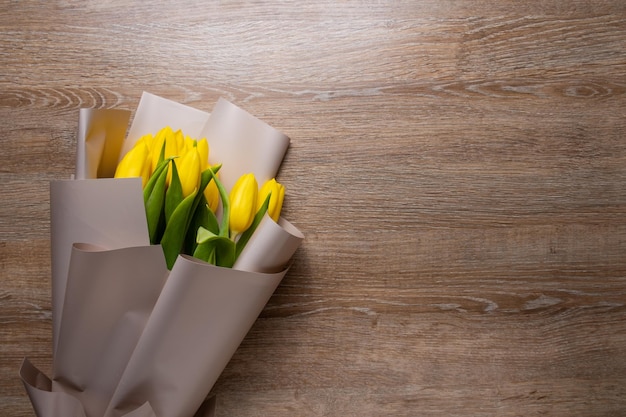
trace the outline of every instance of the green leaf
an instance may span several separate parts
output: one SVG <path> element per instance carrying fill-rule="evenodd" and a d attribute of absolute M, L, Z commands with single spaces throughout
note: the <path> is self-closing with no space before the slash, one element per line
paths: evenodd
<path fill-rule="evenodd" d="M 205 222 L 201 225 L 203 226 L 210 230 L 214 231 L 219 234 L 219 225 L 218 220 L 215 214 L 211 210 L 208 206 L 208 204 L 204 204 L 204 208 L 203 212 L 205 213 L 205 219 L 204 217 Z"/>
<path fill-rule="evenodd" d="M 209 208 L 207 204 L 206 199 L 202 193 L 198 193 L 197 199 L 199 196 L 199 202 L 192 215 L 191 221 L 188 228 L 184 246 L 184 252 L 188 254 L 193 254 L 197 245 L 196 240 L 196 235 L 199 228 L 203 227 L 218 235 L 219 231 L 219 223 L 214 213 Z"/>
<path fill-rule="evenodd" d="M 215 247 L 214 245 L 207 243 L 205 244 L 197 244 L 195 249 L 193 253 L 193 257 L 215 265 L 216 264 Z"/>
<path fill-rule="evenodd" d="M 218 172 L 221 167 L 221 164 L 209 168 L 201 173 L 200 185 L 196 193 L 196 197 L 191 208 L 191 215 L 186 226 L 186 236 L 183 251 L 188 254 L 192 254 L 195 250 L 196 244 L 196 233 L 200 225 L 211 230 L 219 230 L 218 222 L 215 214 L 208 209 L 206 199 L 204 195 L 204 191 L 212 179 L 214 174 Z"/>
<path fill-rule="evenodd" d="M 235 260 L 239 257 L 244 248 L 267 212 L 271 195 L 269 192 L 264 202 L 257 212 L 250 227 L 242 233 L 236 243 Z"/>
<path fill-rule="evenodd" d="M 195 212 L 202 204 L 206 204 L 206 200 L 204 197 L 204 192 L 206 188 L 212 179 L 215 173 L 217 173 L 221 167 L 221 164 L 207 169 L 201 173 L 201 178 L 199 188 L 198 188 L 195 201 L 194 201 L 192 210 Z M 195 234 L 194 237 L 195 240 Z"/>
<path fill-rule="evenodd" d="M 197 193 L 193 193 L 188 196 L 176 207 L 167 223 L 160 243 L 163 248 L 168 269 L 172 268 L 183 247 L 192 207 Z"/>
<path fill-rule="evenodd" d="M 212 170 L 207 170 L 212 178 L 215 182 L 217 186 L 220 196 L 222 203 L 222 223 L 220 227 L 220 236 L 228 238 L 229 236 L 229 228 L 230 206 L 230 202 L 228 193 L 223 185 Z"/>
<path fill-rule="evenodd" d="M 219 237 L 219 235 L 210 230 L 203 227 L 200 227 L 197 232 L 196 237 L 196 242 L 199 244 L 203 244 L 211 241 Z"/>
<path fill-rule="evenodd" d="M 145 204 L 152 193 L 160 176 L 163 171 L 168 169 L 168 165 L 172 158 L 168 158 L 168 160 L 160 162 L 155 169 L 151 175 L 146 185 L 143 190 L 144 202 Z"/>
<path fill-rule="evenodd" d="M 168 172 L 166 163 L 164 166 L 157 168 L 144 189 L 144 200 L 150 240 L 151 244 L 159 243 L 159 228 L 162 218 L 163 208 L 165 196 L 166 180 Z"/>
<path fill-rule="evenodd" d="M 200 190 L 201 188 L 203 193 L 205 191 L 204 190 L 209 183 L 219 171 L 221 169 L 222 165 L 221 164 L 217 164 L 213 166 L 208 168 L 204 171 L 201 173 Z"/>
<path fill-rule="evenodd" d="M 172 174 L 169 185 L 166 192 L 165 199 L 165 206 L 164 208 L 166 225 L 169 221 L 172 214 L 178 205 L 182 202 L 184 198 L 180 179 L 175 161 L 172 161 L 171 165 L 172 167 Z"/>
<path fill-rule="evenodd" d="M 199 227 L 197 235 L 197 241 L 198 245 L 193 256 L 208 262 L 213 260 L 215 265 L 229 268 L 233 266 L 235 259 L 235 244 L 233 241 L 226 237 L 218 235 L 202 227 Z M 210 259 L 212 255 L 213 259 Z"/>
<path fill-rule="evenodd" d="M 165 159 L 165 155 L 166 141 L 164 140 L 160 150 L 159 157 L 157 161 L 157 166 L 162 163 Z"/>

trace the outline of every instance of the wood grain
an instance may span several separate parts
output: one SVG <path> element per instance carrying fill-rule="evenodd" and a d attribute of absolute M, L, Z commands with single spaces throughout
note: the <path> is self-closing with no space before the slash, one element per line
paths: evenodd
<path fill-rule="evenodd" d="M 0 142 L 4 157 L 0 169 L 0 415 L 19 417 L 34 415 L 16 372 L 24 356 L 46 371 L 51 364 L 49 181 L 72 175 L 79 107 L 134 109 L 144 90 L 209 111 L 218 97 L 225 97 L 289 135 L 293 141 L 278 177 L 287 187 L 284 215 L 307 236 L 291 269 L 217 383 L 218 415 L 255 416 L 617 416 L 626 414 L 626 20 L 626 3 L 616 0 L 349 2 L 243 2 L 147 1 L 133 5 L 112 1 L 0 2 Z"/>

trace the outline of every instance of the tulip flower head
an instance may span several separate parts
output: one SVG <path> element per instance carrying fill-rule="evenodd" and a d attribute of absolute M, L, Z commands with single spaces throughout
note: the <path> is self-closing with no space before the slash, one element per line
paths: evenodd
<path fill-rule="evenodd" d="M 173 160 L 177 168 L 182 189 L 182 193 L 184 197 L 188 196 L 198 188 L 200 180 L 201 170 L 201 162 L 199 153 L 197 148 L 195 146 L 190 149 L 187 149 L 183 155 Z"/>
<path fill-rule="evenodd" d="M 123 178 L 142 177 L 142 187 L 145 186 L 151 173 L 150 154 L 145 140 L 139 140 L 133 148 L 122 158 L 117 167 L 114 176 L 116 178 Z"/>
<path fill-rule="evenodd" d="M 257 210 L 260 209 L 267 196 L 270 195 L 269 204 L 267 210 L 268 215 L 276 222 L 278 221 L 282 207 L 285 193 L 285 189 L 283 185 L 279 183 L 273 178 L 264 183 L 259 192 L 257 203 Z"/>
<path fill-rule="evenodd" d="M 151 162 L 152 172 L 154 172 L 158 166 L 161 155 L 162 150 L 165 152 L 166 147 L 165 146 L 167 137 L 171 137 L 173 133 L 172 129 L 168 125 L 159 131 L 153 138 L 152 136 L 147 140 L 151 143 L 150 147 L 151 155 Z M 165 158 L 171 156 L 164 153 L 163 156 Z"/>
<path fill-rule="evenodd" d="M 201 167 L 202 172 L 209 167 L 208 157 L 209 155 L 209 148 L 207 138 L 203 138 L 195 142 L 196 147 L 200 157 Z"/>
<path fill-rule="evenodd" d="M 241 176 L 232 188 L 230 194 L 230 221 L 229 225 L 232 236 L 236 236 L 249 228 L 255 216 L 257 206 L 258 184 L 253 173 L 249 173 Z"/>

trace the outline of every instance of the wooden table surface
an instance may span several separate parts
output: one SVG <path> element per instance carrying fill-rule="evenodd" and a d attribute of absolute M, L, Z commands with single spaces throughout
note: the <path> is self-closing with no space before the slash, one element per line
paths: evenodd
<path fill-rule="evenodd" d="M 73 172 L 79 107 L 135 109 L 143 90 L 208 111 L 219 97 L 227 98 L 290 136 L 292 143 L 278 178 L 288 187 L 284 215 L 307 236 L 291 269 L 216 384 L 218 416 L 626 416 L 626 4 L 623 0 L 385 1 L 252 2 L 144 1 L 131 6 L 125 1 L 1 1 L 0 9 L 0 122 L 2 126 L 0 188 L 0 415 L 15 417 L 35 415 L 16 372 L 24 356 L 46 372 L 51 367 L 49 180 L 66 178 Z"/>

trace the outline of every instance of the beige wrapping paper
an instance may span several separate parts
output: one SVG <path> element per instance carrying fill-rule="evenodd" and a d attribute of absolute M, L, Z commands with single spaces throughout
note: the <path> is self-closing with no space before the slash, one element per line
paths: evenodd
<path fill-rule="evenodd" d="M 301 232 L 290 223 L 281 217 L 277 224 L 266 214 L 245 247 L 232 268 L 244 271 L 251 271 L 267 273 L 275 273 L 284 270 L 287 266 L 289 261 L 299 246 L 304 237 Z"/>
<path fill-rule="evenodd" d="M 215 398 L 206 396 L 286 273 L 288 262 L 304 237 L 295 227 L 282 219 L 277 224 L 266 216 L 233 269 L 216 267 L 184 255 L 180 256 L 171 272 L 167 271 L 161 247 L 149 243 L 140 179 L 95 179 L 95 175 L 110 175 L 120 157 L 114 150 L 126 151 L 144 133 L 154 133 L 165 124 L 199 138 L 207 132 L 212 163 L 223 162 L 221 178 L 231 186 L 240 172 L 254 172 L 261 181 L 275 176 L 289 144 L 287 137 L 225 100 L 219 100 L 212 115 L 144 92 L 125 143 L 120 143 L 120 132 L 125 131 L 125 113 L 113 110 L 81 110 L 76 178 L 86 178 L 51 182 L 52 303 L 53 307 L 53 375 L 50 379 L 25 359 L 19 373 L 38 417 L 209 417 L 215 414 Z"/>
<path fill-rule="evenodd" d="M 191 416 L 197 410 L 287 271 L 274 274 L 253 273 L 218 267 L 199 261 L 187 256 L 180 256 L 173 268 L 133 355 L 126 369 L 105 416 L 110 417 L 124 416 L 127 412 L 134 409 L 147 399 L 158 416 L 177 417 Z"/>
<path fill-rule="evenodd" d="M 290 141 L 288 137 L 247 112 L 224 99 L 219 99 L 215 106 L 207 123 L 202 130 L 199 137 L 206 137 L 209 144 L 209 160 L 213 163 L 222 163 L 223 165 L 220 171 L 220 177 L 226 189 L 230 190 L 236 181 L 241 175 L 252 172 L 260 184 L 276 176 L 289 145 Z"/>
<path fill-rule="evenodd" d="M 81 109 L 79 114 L 77 152 L 75 175 L 76 179 L 103 178 L 113 177 L 125 136 L 131 112 L 125 110 L 107 109 Z"/>
<path fill-rule="evenodd" d="M 175 131 L 181 129 L 185 134 L 195 138 L 200 139 L 200 132 L 209 119 L 209 113 L 199 110 L 183 104 L 148 93 L 144 91 L 139 103 L 131 126 L 122 148 L 121 156 L 131 149 L 137 140 L 144 135 L 149 133 L 155 135 L 162 127 L 169 126 Z"/>
<path fill-rule="evenodd" d="M 53 366 L 53 390 L 64 391 L 81 400 L 88 416 L 102 416 L 140 337 L 146 322 L 160 294 L 168 274 L 161 247 L 157 245 L 108 250 L 84 244 L 75 244 L 72 251 L 65 298 L 72 301 L 63 304 L 63 320 L 60 328 L 59 341 Z"/>
<path fill-rule="evenodd" d="M 51 181 L 50 188 L 52 281 L 53 352 L 56 351 L 64 301 L 71 249 L 74 243 L 88 243 L 105 248 L 112 249 L 134 246 L 149 245 L 149 240 L 140 180 L 136 178 L 123 179 L 71 180 Z"/>
<path fill-rule="evenodd" d="M 25 358 L 19 370 L 19 375 L 24 385 L 34 410 L 38 417 L 86 417 L 83 406 L 78 399 L 64 392 L 52 392 L 52 382 L 49 378 L 36 368 Z"/>

